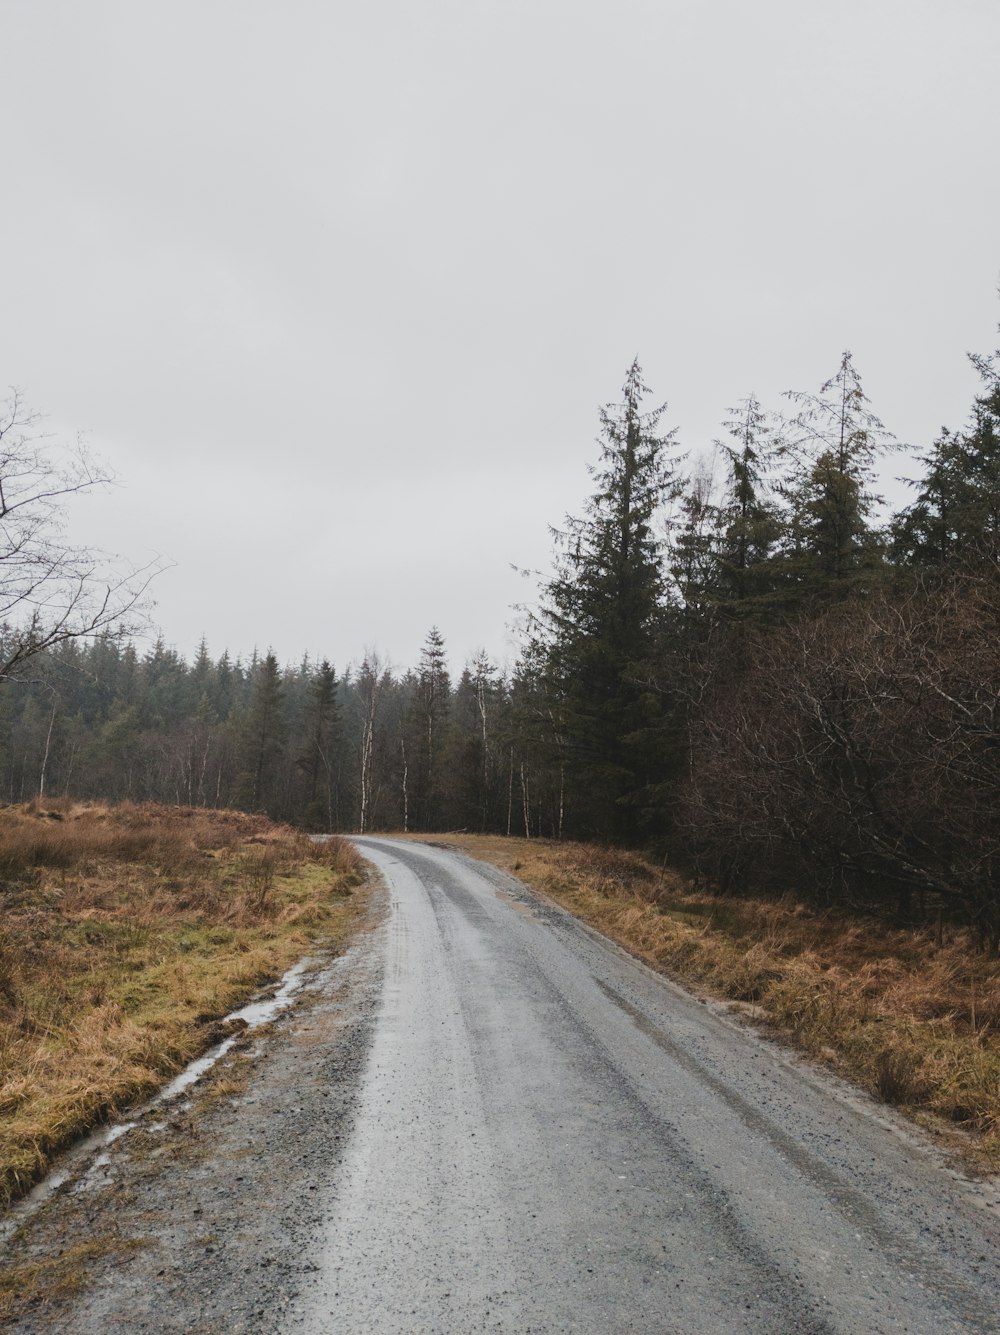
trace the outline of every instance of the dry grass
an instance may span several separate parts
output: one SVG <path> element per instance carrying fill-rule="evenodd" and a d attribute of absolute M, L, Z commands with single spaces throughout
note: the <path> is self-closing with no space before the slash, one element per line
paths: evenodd
<path fill-rule="evenodd" d="M 336 941 L 346 935 L 358 914 L 347 897 L 362 876 L 353 847 L 339 839 L 320 845 L 287 828 L 242 813 L 128 805 L 117 807 L 56 803 L 0 810 L 0 1204 L 21 1194 L 43 1173 L 54 1154 L 91 1126 L 150 1093 L 214 1040 L 213 1023 L 323 940 Z"/>
<path fill-rule="evenodd" d="M 796 902 L 725 898 L 696 888 L 675 873 L 633 854 L 587 845 L 478 836 L 448 836 L 448 842 L 514 873 L 662 971 L 735 1003 L 751 1003 L 756 1017 L 765 1019 L 813 1056 L 828 1062 L 880 1098 L 916 1115 L 973 1132 L 974 1158 L 994 1170 L 1000 1163 L 1000 962 L 977 953 L 970 935 L 954 930 L 940 943 L 932 931 L 895 930 L 883 923 L 842 914 L 817 913 Z"/>
<path fill-rule="evenodd" d="M 84 1284 L 88 1265 L 100 1258 L 112 1255 L 124 1257 L 142 1248 L 144 1244 L 141 1240 L 123 1240 L 115 1235 L 97 1238 L 60 1250 L 56 1255 L 32 1259 L 6 1265 L 0 1275 L 0 1329 L 15 1318 L 37 1309 L 42 1309 L 79 1291 Z"/>

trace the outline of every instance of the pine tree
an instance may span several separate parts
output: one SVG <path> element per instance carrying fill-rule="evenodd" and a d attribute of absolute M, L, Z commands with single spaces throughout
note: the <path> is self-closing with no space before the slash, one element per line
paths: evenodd
<path fill-rule="evenodd" d="M 557 539 L 556 573 L 542 590 L 542 606 L 534 625 L 542 646 L 552 711 L 552 733 L 564 739 L 568 805 L 576 832 L 623 840 L 635 837 L 646 790 L 657 781 L 662 763 L 651 734 L 658 721 L 658 706 L 650 682 L 663 585 L 662 545 L 653 523 L 664 502 L 678 490 L 665 453 L 675 433 L 656 434 L 666 404 L 647 413 L 640 407 L 647 392 L 638 361 L 633 361 L 624 384 L 622 403 L 601 408 L 600 461 L 590 472 L 597 486 L 583 518 L 570 518 Z"/>

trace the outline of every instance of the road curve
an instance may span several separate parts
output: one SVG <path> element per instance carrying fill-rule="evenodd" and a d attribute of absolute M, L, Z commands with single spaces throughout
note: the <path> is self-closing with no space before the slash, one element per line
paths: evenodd
<path fill-rule="evenodd" d="M 382 871 L 391 891 L 383 991 L 350 1145 L 341 1166 L 316 1279 L 301 1319 L 307 1331 L 400 1332 L 934 1332 L 1000 1330 L 1000 1227 L 993 1208 L 876 1109 L 675 987 L 500 872 L 443 849 L 384 839 L 358 839 L 360 850 Z"/>

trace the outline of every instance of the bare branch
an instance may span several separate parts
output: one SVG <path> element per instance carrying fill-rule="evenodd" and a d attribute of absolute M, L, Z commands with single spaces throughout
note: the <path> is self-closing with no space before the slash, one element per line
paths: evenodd
<path fill-rule="evenodd" d="M 93 458 L 82 439 L 69 448 L 61 448 L 42 434 L 38 415 L 26 411 L 19 392 L 14 389 L 0 406 L 0 680 L 18 675 L 29 658 L 67 640 L 105 634 L 129 635 L 148 626 L 150 584 L 165 563 L 157 558 L 139 569 L 122 565 L 106 553 L 93 548 L 76 546 L 65 537 L 67 503 L 74 497 L 114 482 L 113 474 Z"/>

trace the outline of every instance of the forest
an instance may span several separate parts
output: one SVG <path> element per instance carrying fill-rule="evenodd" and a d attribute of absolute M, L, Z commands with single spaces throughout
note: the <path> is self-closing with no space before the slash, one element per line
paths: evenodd
<path fill-rule="evenodd" d="M 601 841 L 653 851 L 728 892 L 784 893 L 926 921 L 943 916 L 970 923 L 987 949 L 1000 947 L 1000 901 L 994 865 L 1000 844 L 1000 352 L 971 358 L 981 380 L 967 422 L 922 447 L 906 505 L 892 514 L 875 491 L 877 468 L 900 447 L 874 411 L 850 352 L 817 391 L 789 393 L 778 412 L 748 396 L 731 411 L 710 454 L 685 455 L 633 362 L 618 402 L 599 409 L 599 446 L 587 508 L 554 530 L 554 566 L 521 616 L 521 652 L 513 665 L 495 665 L 483 651 L 453 675 L 443 634 L 432 626 L 414 667 L 399 671 L 372 652 L 339 670 L 327 660 L 281 665 L 270 652 L 243 659 L 202 645 L 191 662 L 160 641 L 147 651 L 98 615 L 88 634 L 53 635 L 28 645 L 13 618 L 0 628 L 0 797 L 10 803 L 66 796 L 244 809 L 315 831 L 468 831 Z"/>

